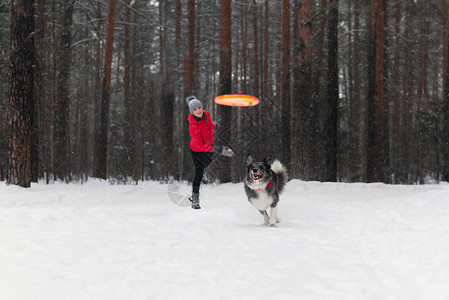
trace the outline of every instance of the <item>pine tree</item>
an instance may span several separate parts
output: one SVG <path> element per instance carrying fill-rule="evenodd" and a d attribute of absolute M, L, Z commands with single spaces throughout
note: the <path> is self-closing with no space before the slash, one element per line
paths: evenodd
<path fill-rule="evenodd" d="M 24 187 L 30 187 L 31 175 L 31 142 L 32 126 L 31 121 L 33 113 L 34 89 L 34 62 L 35 58 L 34 41 L 34 0 L 24 0 L 22 1 L 11 1 L 12 8 L 11 13 L 11 50 L 9 62 L 9 95 L 8 118 L 7 122 L 8 142 L 7 183 L 17 185 Z"/>

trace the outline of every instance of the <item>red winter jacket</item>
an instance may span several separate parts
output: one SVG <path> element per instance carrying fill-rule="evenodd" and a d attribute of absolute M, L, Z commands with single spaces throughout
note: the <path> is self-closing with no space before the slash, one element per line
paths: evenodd
<path fill-rule="evenodd" d="M 212 152 L 213 136 L 213 130 L 215 127 L 211 120 L 210 114 L 207 110 L 203 110 L 203 118 L 197 122 L 194 117 L 191 113 L 188 118 L 189 122 L 189 130 L 191 138 L 190 148 L 196 152 Z"/>

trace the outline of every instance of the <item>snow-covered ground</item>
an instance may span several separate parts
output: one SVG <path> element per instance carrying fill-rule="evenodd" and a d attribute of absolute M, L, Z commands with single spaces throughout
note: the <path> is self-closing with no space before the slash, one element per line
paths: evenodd
<path fill-rule="evenodd" d="M 201 187 L 201 210 L 175 206 L 168 198 L 166 184 L 147 182 L 136 185 L 111 185 L 107 182 L 92 180 L 84 184 L 33 184 L 29 190 L 0 183 L 0 299 L 194 299 L 425 299 L 449 299 L 449 185 L 391 186 L 380 184 L 354 184 L 290 181 L 281 197 L 279 213 L 282 222 L 275 227 L 263 227 L 263 217 L 246 200 L 242 183 Z"/>

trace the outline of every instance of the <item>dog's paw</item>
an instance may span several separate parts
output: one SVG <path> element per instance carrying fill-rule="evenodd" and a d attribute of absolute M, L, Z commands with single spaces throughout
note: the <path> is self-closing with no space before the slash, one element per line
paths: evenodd
<path fill-rule="evenodd" d="M 268 220 L 264 222 L 264 226 L 269 227 L 273 227 L 277 224 L 270 221 L 272 220 Z"/>
<path fill-rule="evenodd" d="M 274 226 L 279 223 L 280 223 L 280 219 L 276 218 L 270 218 L 268 224 L 264 224 L 267 226 Z"/>

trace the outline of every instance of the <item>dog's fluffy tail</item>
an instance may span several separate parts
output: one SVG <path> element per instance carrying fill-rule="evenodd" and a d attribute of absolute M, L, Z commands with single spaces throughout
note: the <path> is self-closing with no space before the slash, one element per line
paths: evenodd
<path fill-rule="evenodd" d="M 286 167 L 277 159 L 275 160 L 274 160 L 271 166 L 271 168 L 276 175 L 278 180 L 278 192 L 280 195 L 283 191 L 286 184 L 288 180 L 288 176 Z"/>

